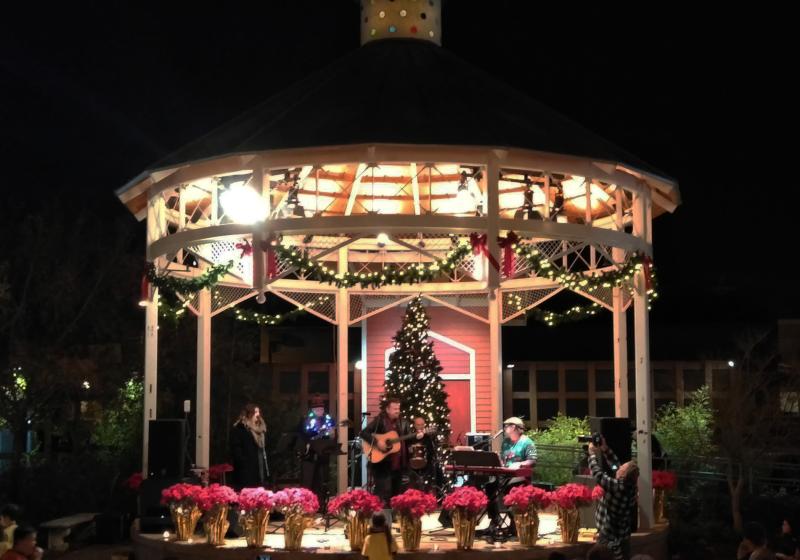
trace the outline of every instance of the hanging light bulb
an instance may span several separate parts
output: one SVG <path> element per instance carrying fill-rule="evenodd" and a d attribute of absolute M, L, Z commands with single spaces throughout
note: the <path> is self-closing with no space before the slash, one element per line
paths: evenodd
<path fill-rule="evenodd" d="M 247 186 L 248 176 L 241 176 L 220 177 L 220 183 L 228 188 L 218 196 L 225 214 L 235 222 L 245 224 L 252 224 L 265 218 L 267 214 L 267 204 L 265 199 L 251 187 Z"/>
<path fill-rule="evenodd" d="M 387 245 L 389 241 L 389 236 L 385 233 L 379 233 L 376 238 L 376 242 L 378 246 L 378 247 L 383 248 Z"/>

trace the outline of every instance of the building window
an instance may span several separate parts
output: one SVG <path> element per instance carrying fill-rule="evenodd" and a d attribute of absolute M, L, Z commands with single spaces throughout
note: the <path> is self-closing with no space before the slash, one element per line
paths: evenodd
<path fill-rule="evenodd" d="M 512 399 L 512 415 L 522 418 L 527 421 L 531 421 L 530 408 L 530 399 Z"/>
<path fill-rule="evenodd" d="M 656 413 L 663 407 L 669 404 L 674 403 L 675 403 L 675 399 L 655 399 L 654 405 L 655 407 L 655 411 Z"/>
<path fill-rule="evenodd" d="M 512 392 L 530 392 L 529 373 L 527 369 L 515 370 L 517 369 L 512 369 Z"/>
<path fill-rule="evenodd" d="M 588 375 L 586 370 L 574 369 L 568 369 L 566 372 L 566 392 L 584 392 L 588 391 Z"/>
<path fill-rule="evenodd" d="M 674 392 L 676 388 L 675 385 L 675 374 L 673 370 L 665 369 L 654 369 L 654 390 L 658 392 Z"/>
<path fill-rule="evenodd" d="M 705 375 L 703 370 L 684 370 L 683 374 L 684 378 L 684 392 L 690 392 L 699 389 L 705 385 Z"/>
<path fill-rule="evenodd" d="M 712 382 L 713 390 L 718 391 L 726 391 L 730 389 L 730 369 L 725 369 L 721 370 L 712 370 Z"/>
<path fill-rule="evenodd" d="M 800 414 L 800 394 L 796 391 L 782 391 L 780 394 L 781 411 L 786 414 L 790 414 L 795 415 Z"/>
<path fill-rule="evenodd" d="M 558 371 L 546 370 L 538 370 L 536 373 L 536 389 L 538 393 L 549 392 L 558 392 L 559 388 L 558 375 Z"/>
<path fill-rule="evenodd" d="M 599 392 L 607 392 L 614 391 L 614 375 L 612 370 L 604 369 L 598 369 L 595 373 L 595 389 Z"/>
<path fill-rule="evenodd" d="M 309 371 L 308 386 L 308 390 L 310 394 L 314 394 L 318 393 L 323 394 L 328 394 L 329 390 L 329 371 Z"/>
<path fill-rule="evenodd" d="M 572 417 L 583 418 L 589 415 L 588 399 L 566 399 L 566 415 Z"/>
<path fill-rule="evenodd" d="M 543 422 L 548 420 L 557 416 L 559 411 L 559 403 L 558 399 L 537 399 L 538 422 Z"/>
<path fill-rule="evenodd" d="M 595 410 L 596 416 L 601 417 L 611 417 L 615 416 L 615 403 L 614 399 L 610 399 L 598 398 L 595 403 Z"/>

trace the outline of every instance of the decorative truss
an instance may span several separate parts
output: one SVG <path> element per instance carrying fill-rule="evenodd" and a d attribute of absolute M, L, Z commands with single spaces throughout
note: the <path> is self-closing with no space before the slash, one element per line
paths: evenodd
<path fill-rule="evenodd" d="M 501 323 L 506 323 L 538 306 L 565 289 L 565 288 L 558 286 L 544 288 L 530 289 L 501 290 L 502 306 Z"/>

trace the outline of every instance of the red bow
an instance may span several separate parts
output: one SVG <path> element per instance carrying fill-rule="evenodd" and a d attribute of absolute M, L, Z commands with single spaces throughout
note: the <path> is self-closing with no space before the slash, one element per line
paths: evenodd
<path fill-rule="evenodd" d="M 644 256 L 643 265 L 645 281 L 645 285 L 646 291 L 650 291 L 652 287 L 652 258 L 648 256 Z"/>
<path fill-rule="evenodd" d="M 266 277 L 270 279 L 274 278 L 277 273 L 277 259 L 273 243 L 274 239 L 261 242 L 261 248 L 266 252 Z"/>
<path fill-rule="evenodd" d="M 487 242 L 487 234 L 470 233 L 470 240 L 474 255 L 484 254 L 496 270 L 500 271 L 500 266 L 498 262 L 488 249 Z"/>
<path fill-rule="evenodd" d="M 505 238 L 498 237 L 498 244 L 503 250 L 503 274 L 506 278 L 510 278 L 514 275 L 515 261 L 515 255 L 514 246 L 519 241 L 519 237 L 511 230 Z"/>
<path fill-rule="evenodd" d="M 236 244 L 234 248 L 241 250 L 240 258 L 252 255 L 253 251 L 252 244 L 246 239 Z"/>

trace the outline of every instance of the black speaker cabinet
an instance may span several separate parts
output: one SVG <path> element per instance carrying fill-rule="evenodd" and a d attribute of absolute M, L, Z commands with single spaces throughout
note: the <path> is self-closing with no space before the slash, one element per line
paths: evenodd
<path fill-rule="evenodd" d="M 149 421 L 148 468 L 148 478 L 180 478 L 184 474 L 186 446 L 186 421 L 182 419 L 158 419 Z"/>

